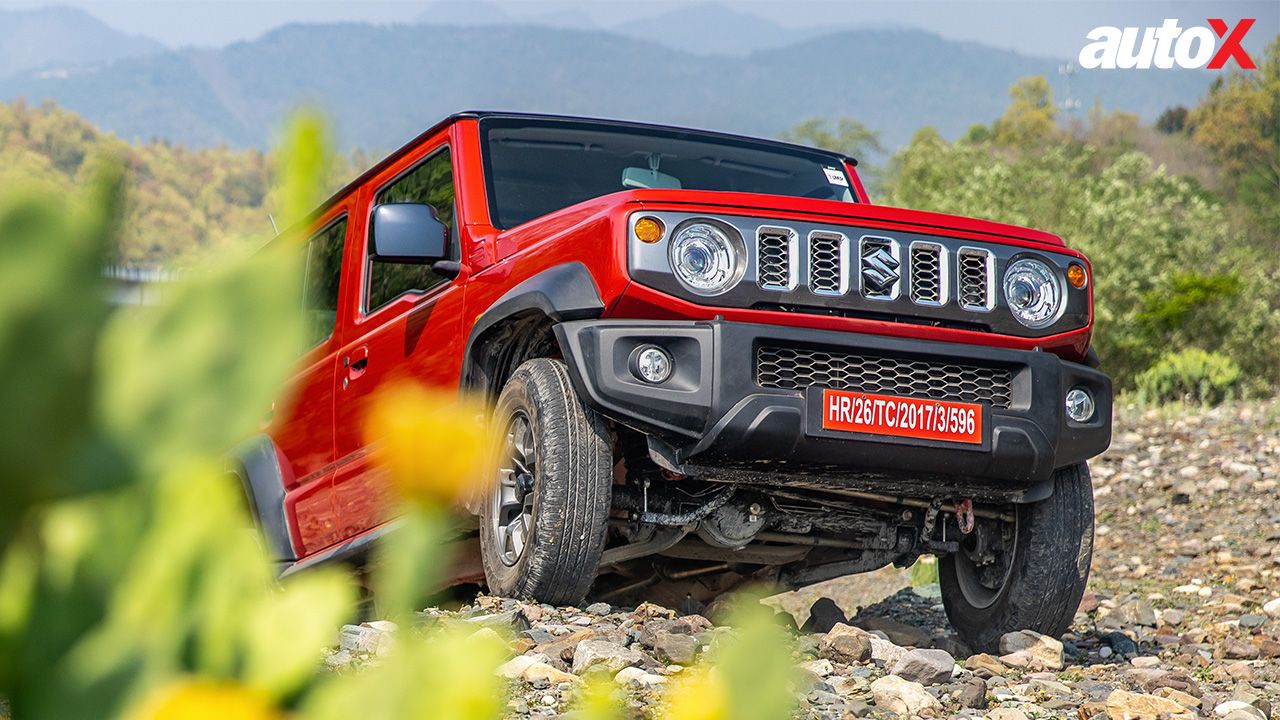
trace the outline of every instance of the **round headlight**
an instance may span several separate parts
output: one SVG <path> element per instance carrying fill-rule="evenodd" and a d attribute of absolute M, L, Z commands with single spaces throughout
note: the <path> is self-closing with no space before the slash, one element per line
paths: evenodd
<path fill-rule="evenodd" d="M 731 230 L 706 222 L 696 221 L 678 228 L 669 244 L 669 262 L 676 276 L 687 289 L 695 294 L 707 296 L 719 295 L 729 290 L 741 280 L 745 270 L 745 249 L 740 237 Z"/>
<path fill-rule="evenodd" d="M 1045 327 L 1057 320 L 1063 307 L 1064 295 L 1061 283 L 1055 271 L 1048 265 L 1040 260 L 1025 258 L 1011 263 L 1004 274 L 1003 286 L 1005 301 L 1014 317 L 1027 328 L 1037 329 Z"/>

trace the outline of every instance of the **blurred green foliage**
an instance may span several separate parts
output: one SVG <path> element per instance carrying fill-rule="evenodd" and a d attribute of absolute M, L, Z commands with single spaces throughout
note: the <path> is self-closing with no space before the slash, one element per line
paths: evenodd
<path fill-rule="evenodd" d="M 371 579 L 381 612 L 398 622 L 395 646 L 377 665 L 354 672 L 322 672 L 322 654 L 356 610 L 356 584 L 348 569 L 315 568 L 280 583 L 246 511 L 242 490 L 224 471 L 224 451 L 256 430 L 263 412 L 278 394 L 303 346 L 299 245 L 287 234 L 252 256 L 233 255 L 182 282 L 156 307 L 109 311 L 100 269 L 120 233 L 127 181 L 111 157 L 83 158 L 98 169 L 83 193 L 50 192 L 48 188 L 6 193 L 0 207 L 0 368 L 22 381 L 0 384 L 0 433 L 0 616 L 0 692 L 15 719 L 128 718 L 132 720 L 422 718 L 437 720 L 488 720 L 502 715 L 507 686 L 494 669 L 512 654 L 506 638 L 466 621 L 419 622 L 415 614 L 449 560 L 441 546 L 454 527 L 446 506 L 475 488 L 476 463 L 422 463 L 421 457 L 479 457 L 490 447 L 475 407 L 404 387 L 380 400 L 372 428 L 395 436 L 378 453 L 402 497 L 400 529 L 380 546 Z M 735 697 L 732 718 L 784 718 L 793 698 L 789 679 L 792 657 L 757 605 L 714 655 Z M 282 220 L 301 220 L 316 203 L 328 161 L 323 123 L 312 113 L 296 117 L 278 164 Z M 607 692 L 589 689 L 581 703 L 584 716 L 607 720 Z M 686 709 L 723 708 L 695 694 Z"/>
<path fill-rule="evenodd" d="M 1219 353 L 1194 348 L 1166 354 L 1161 360 L 1138 376 L 1136 383 L 1139 400 L 1149 403 L 1184 401 L 1209 405 L 1236 398 L 1241 394 L 1243 374 L 1237 365 L 1231 358 Z"/>

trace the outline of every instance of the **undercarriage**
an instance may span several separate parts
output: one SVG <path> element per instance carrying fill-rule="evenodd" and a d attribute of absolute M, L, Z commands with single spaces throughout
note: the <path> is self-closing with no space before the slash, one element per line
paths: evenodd
<path fill-rule="evenodd" d="M 803 476 L 741 474 L 733 480 L 689 476 L 659 467 L 650 457 L 644 437 L 622 428 L 617 434 L 621 458 L 616 466 L 607 546 L 601 558 L 601 576 L 592 592 L 603 599 L 654 598 L 705 603 L 745 582 L 784 590 L 891 565 L 907 568 L 921 555 L 965 554 L 967 563 L 999 582 L 1013 539 L 1017 512 L 1012 504 L 980 503 L 964 497 L 895 496 L 812 483 Z"/>

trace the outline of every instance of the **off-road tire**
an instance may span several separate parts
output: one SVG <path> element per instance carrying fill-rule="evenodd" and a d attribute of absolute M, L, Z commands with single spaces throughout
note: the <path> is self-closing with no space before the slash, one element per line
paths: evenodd
<path fill-rule="evenodd" d="M 491 501 L 483 502 L 481 514 L 481 551 L 488 587 L 493 594 L 559 605 L 580 604 L 593 584 L 604 547 L 612 489 L 612 458 L 610 434 L 602 418 L 582 403 L 572 386 L 564 362 L 536 358 L 520 365 L 508 380 L 497 401 L 492 420 L 500 432 L 517 412 L 523 412 L 530 422 L 537 462 L 534 472 L 532 527 L 523 552 L 513 566 L 506 565 L 501 559 L 493 529 Z"/>
<path fill-rule="evenodd" d="M 1017 541 L 1009 574 L 990 606 L 978 607 L 967 598 L 957 577 L 957 557 L 953 554 L 940 559 L 939 575 L 943 601 L 949 620 L 963 641 L 976 651 L 998 652 L 999 639 L 1006 633 L 1027 629 L 1058 638 L 1068 629 L 1081 600 L 1087 582 L 1093 546 L 1093 497 L 1091 479 L 1087 466 L 1081 463 L 1055 471 L 1053 495 L 1043 501 L 1017 506 Z"/>

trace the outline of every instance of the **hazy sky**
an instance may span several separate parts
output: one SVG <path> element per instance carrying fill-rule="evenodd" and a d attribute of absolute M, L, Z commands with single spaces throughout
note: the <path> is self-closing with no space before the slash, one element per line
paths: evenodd
<path fill-rule="evenodd" d="M 1177 18 L 1185 25 L 1204 25 L 1207 17 L 1224 17 L 1232 26 L 1241 16 L 1258 19 L 1246 40 L 1246 49 L 1254 53 L 1280 32 L 1280 0 L 1033 0 L 727 0 L 722 3 L 790 27 L 906 26 L 928 30 L 952 39 L 969 40 L 1040 56 L 1073 57 L 1083 44 L 1085 32 L 1098 25 L 1158 25 L 1165 18 Z M 363 21 L 376 23 L 411 22 L 432 5 L 431 1 L 329 0 L 0 0 L 0 8 L 27 8 L 53 4 L 73 5 L 88 11 L 118 29 L 155 38 L 170 46 L 217 45 L 253 38 L 274 27 L 291 22 Z M 512 18 L 563 19 L 605 28 L 642 16 L 656 15 L 681 5 L 706 4 L 707 0 L 599 0 L 575 2 L 552 0 L 493 0 Z"/>

